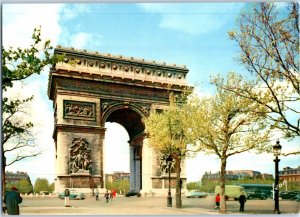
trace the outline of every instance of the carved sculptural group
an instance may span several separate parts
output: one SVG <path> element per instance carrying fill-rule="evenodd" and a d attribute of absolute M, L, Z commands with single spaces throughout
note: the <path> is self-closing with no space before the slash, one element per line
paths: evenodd
<path fill-rule="evenodd" d="M 70 153 L 69 158 L 69 172 L 71 173 L 84 172 L 88 172 L 91 170 L 92 164 L 91 153 L 91 149 L 89 148 L 89 144 L 85 138 L 74 138 L 70 147 L 69 152 Z"/>

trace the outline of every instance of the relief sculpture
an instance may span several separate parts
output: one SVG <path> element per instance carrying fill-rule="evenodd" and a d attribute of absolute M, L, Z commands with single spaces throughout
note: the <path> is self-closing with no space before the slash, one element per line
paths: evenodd
<path fill-rule="evenodd" d="M 95 119 L 95 105 L 94 103 L 80 102 L 65 100 L 64 103 L 64 117 L 67 118 L 88 119 Z"/>
<path fill-rule="evenodd" d="M 70 147 L 69 152 L 70 153 L 69 158 L 69 172 L 74 174 L 75 173 L 87 173 L 91 170 L 92 164 L 91 153 L 91 149 L 89 148 L 89 144 L 86 139 L 82 138 L 74 138 Z"/>

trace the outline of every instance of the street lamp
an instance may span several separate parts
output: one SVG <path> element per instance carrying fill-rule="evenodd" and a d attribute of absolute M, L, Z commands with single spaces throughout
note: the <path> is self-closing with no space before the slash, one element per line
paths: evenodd
<path fill-rule="evenodd" d="M 279 169 L 278 167 L 280 159 L 277 157 L 280 155 L 282 146 L 280 144 L 279 140 L 277 140 L 275 145 L 273 147 L 273 153 L 275 157 L 274 161 L 275 163 L 275 175 L 274 192 L 274 199 L 275 201 L 274 214 L 280 214 L 279 205 Z"/>
<path fill-rule="evenodd" d="M 168 188 L 167 206 L 168 207 L 172 207 L 172 203 L 171 188 L 171 179 L 170 175 L 171 171 L 169 170 L 171 170 L 171 166 L 173 159 L 170 155 L 169 155 L 167 159 L 166 159 L 168 167 L 168 179 L 169 183 Z"/>

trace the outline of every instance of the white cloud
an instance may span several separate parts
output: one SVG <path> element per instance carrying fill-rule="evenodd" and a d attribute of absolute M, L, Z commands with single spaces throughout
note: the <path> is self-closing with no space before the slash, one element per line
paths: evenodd
<path fill-rule="evenodd" d="M 96 34 L 83 32 L 79 32 L 79 33 L 74 34 L 69 37 L 69 45 L 72 47 L 76 47 L 77 49 L 81 49 L 85 48 L 85 49 L 89 47 L 93 47 L 93 46 L 101 44 L 101 36 L 100 36 Z"/>
<path fill-rule="evenodd" d="M 31 44 L 32 41 L 31 38 L 34 28 L 41 26 L 43 39 L 50 39 L 54 46 L 57 42 L 57 38 L 60 33 L 61 29 L 58 23 L 59 19 L 59 13 L 63 6 L 63 4 L 3 4 L 3 27 L 2 31 L 3 39 L 3 44 L 6 46 L 22 47 L 26 47 Z"/>
<path fill-rule="evenodd" d="M 5 93 L 4 94 L 10 98 L 19 97 L 28 97 L 34 94 L 34 99 L 27 109 L 27 113 L 23 115 L 25 120 L 33 122 L 34 126 L 33 130 L 37 144 L 42 152 L 40 156 L 32 158 L 27 158 L 8 167 L 7 170 L 12 171 L 23 171 L 28 172 L 33 182 L 33 184 L 36 177 L 45 177 L 52 181 L 54 177 L 54 165 L 55 149 L 52 137 L 53 127 L 53 113 L 51 107 L 51 103 L 48 98 L 46 93 L 47 87 L 48 69 L 38 75 L 34 75 L 22 82 L 16 82 L 13 88 Z M 31 36 L 32 36 L 34 28 L 41 26 L 42 32 L 42 40 L 50 39 L 52 45 L 56 45 L 58 37 L 61 31 L 59 24 L 60 12 L 64 4 L 3 4 L 3 24 L 2 28 L 3 42 L 4 46 L 23 47 L 28 47 L 32 42 Z"/>
<path fill-rule="evenodd" d="M 138 4 L 140 8 L 147 12 L 154 13 L 160 13 L 162 18 L 159 26 L 163 28 L 184 32 L 190 35 L 195 35 L 202 34 L 210 32 L 217 30 L 224 25 L 231 19 L 231 15 L 227 16 L 231 13 L 239 11 L 243 4 L 239 4 L 229 3 L 223 4 L 221 11 L 219 5 L 216 8 L 216 4 L 209 3 L 183 4 L 163 4 L 149 3 L 145 4 L 141 3 L 142 4 Z"/>
<path fill-rule="evenodd" d="M 81 14 L 86 14 L 91 12 L 90 7 L 88 7 L 88 4 L 70 4 L 66 6 L 68 7 L 64 7 L 61 14 L 62 14 L 64 20 L 69 20 L 73 19 L 77 17 Z"/>
<path fill-rule="evenodd" d="M 65 29 L 62 33 L 62 40 L 60 41 L 61 45 L 68 47 L 73 47 L 77 49 L 86 49 L 93 50 L 93 48 L 98 46 L 101 45 L 102 45 L 102 36 L 98 34 L 92 33 L 82 32 L 78 32 L 73 34 L 69 32 L 66 30 Z"/>

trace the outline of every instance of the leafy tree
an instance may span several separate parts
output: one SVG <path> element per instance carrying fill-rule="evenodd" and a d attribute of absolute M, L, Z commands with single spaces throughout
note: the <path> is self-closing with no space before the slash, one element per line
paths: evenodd
<path fill-rule="evenodd" d="M 24 194 L 26 193 L 28 194 L 33 192 L 33 187 L 30 181 L 26 179 L 23 179 L 15 183 L 11 182 L 7 183 L 6 186 L 6 190 L 9 191 L 10 191 L 12 186 L 16 186 L 17 187 L 19 192 Z"/>
<path fill-rule="evenodd" d="M 53 181 L 49 186 L 49 190 L 48 188 L 49 193 L 53 193 L 55 189 L 55 184 Z"/>
<path fill-rule="evenodd" d="M 106 182 L 106 187 L 108 190 L 112 190 L 113 189 L 117 191 L 115 192 L 124 192 L 124 193 L 129 191 L 130 187 L 130 183 L 128 179 L 118 179 L 120 180 L 115 180 L 111 182 L 107 181 Z"/>
<path fill-rule="evenodd" d="M 215 84 L 233 92 L 237 95 L 251 100 L 257 104 L 257 108 L 266 115 L 273 127 L 280 130 L 286 138 L 300 136 L 300 117 L 299 119 L 300 108 L 299 104 L 300 100 L 300 83 L 299 60 L 299 3 L 293 2 L 288 4 L 286 9 L 280 9 L 280 13 L 276 8 L 276 4 L 272 3 L 253 3 L 244 11 L 240 15 L 237 21 L 237 31 L 229 31 L 229 37 L 236 42 L 240 49 L 238 60 L 253 76 L 255 80 L 247 81 L 243 79 L 238 86 L 232 85 L 223 85 L 217 78 Z"/>
<path fill-rule="evenodd" d="M 48 191 L 49 193 L 49 189 L 50 189 L 48 180 L 45 178 L 37 178 L 34 185 L 34 192 L 36 193 L 40 193 L 42 191 Z"/>
<path fill-rule="evenodd" d="M 22 117 L 22 115 L 28 102 L 32 101 L 33 97 L 31 97 L 24 99 L 14 99 L 8 98 L 5 94 L 8 89 L 13 87 L 15 81 L 20 81 L 27 78 L 33 74 L 39 74 L 46 67 L 57 62 L 63 58 L 60 56 L 51 55 L 51 51 L 53 48 L 50 44 L 50 39 L 42 43 L 41 36 L 41 29 L 34 29 L 34 32 L 32 36 L 33 44 L 28 48 L 14 48 L 10 47 L 6 49 L 2 46 L 2 89 L 3 93 L 2 106 L 3 115 L 2 122 L 2 157 L 1 155 L 2 163 L 2 189 L 5 190 L 5 168 L 10 165 L 25 158 L 33 157 L 41 153 L 36 150 L 36 146 L 31 130 L 33 126 L 32 122 L 26 122 Z M 6 158 L 8 154 L 10 158 Z"/>
<path fill-rule="evenodd" d="M 198 182 L 190 182 L 185 185 L 187 185 L 187 189 L 189 190 L 193 190 L 200 189 L 201 188 L 201 184 Z"/>
<path fill-rule="evenodd" d="M 33 187 L 30 181 L 26 179 L 22 179 L 24 180 L 20 180 L 17 185 L 18 187 L 18 191 L 21 193 L 32 193 L 33 191 Z"/>
<path fill-rule="evenodd" d="M 246 98 L 240 97 L 233 93 L 217 87 L 216 95 L 214 96 L 201 99 L 194 97 L 191 101 L 193 116 L 190 123 L 194 138 L 198 142 L 199 150 L 202 150 L 208 154 L 216 154 L 220 160 L 221 165 L 220 172 L 221 202 L 220 210 L 221 214 L 226 212 L 225 191 L 225 179 L 227 160 L 230 156 L 246 152 L 252 149 L 265 150 L 269 140 L 269 131 L 263 117 L 253 112 L 254 103 Z M 236 82 L 236 77 L 228 76 L 227 80 L 222 80 L 224 85 L 234 85 Z"/>
<path fill-rule="evenodd" d="M 193 149 L 189 145 L 191 140 L 190 139 L 189 120 L 191 117 L 187 105 L 186 95 L 185 93 L 181 96 L 175 96 L 174 94 L 170 94 L 170 106 L 164 110 L 159 112 L 155 111 L 151 112 L 149 117 L 145 119 L 146 132 L 148 133 L 149 139 L 149 144 L 156 150 L 162 154 L 165 158 L 170 157 L 174 162 L 174 170 L 176 174 L 176 208 L 182 208 L 181 197 L 181 167 L 182 159 L 186 158 Z"/>

